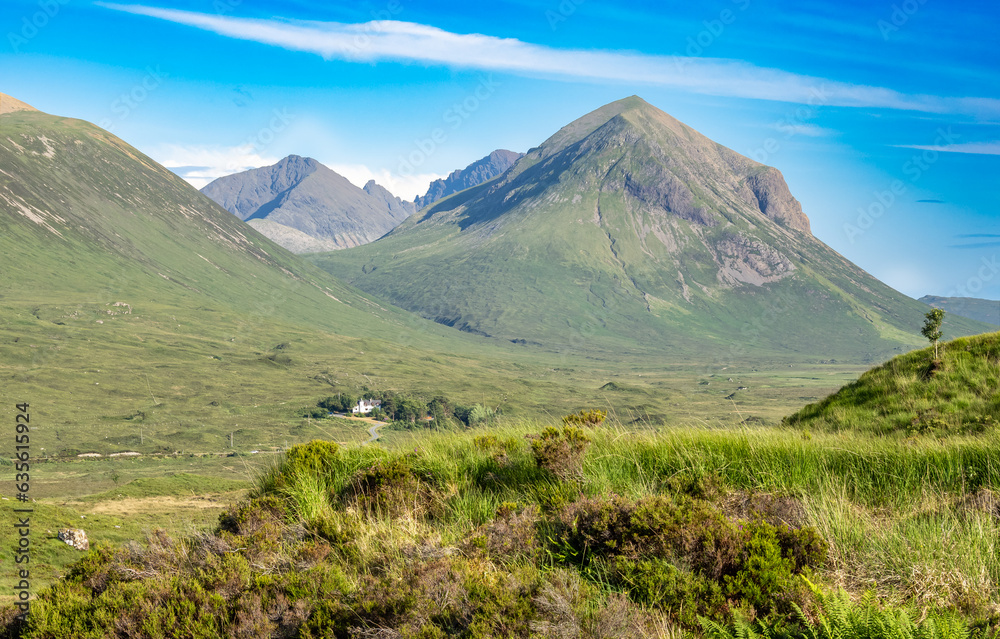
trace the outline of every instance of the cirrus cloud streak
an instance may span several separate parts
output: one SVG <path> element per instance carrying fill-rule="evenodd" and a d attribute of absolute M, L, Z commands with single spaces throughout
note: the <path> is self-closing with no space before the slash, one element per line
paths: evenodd
<path fill-rule="evenodd" d="M 164 20 L 208 31 L 222 36 L 320 55 L 324 58 L 356 62 L 394 61 L 494 71 L 534 77 L 547 77 L 603 83 L 656 85 L 707 95 L 833 106 L 881 108 L 988 118 L 1000 117 L 1000 100 L 980 97 L 958 97 L 906 94 L 888 88 L 837 81 L 758 66 L 739 60 L 650 55 L 632 52 L 561 49 L 482 34 L 457 34 L 427 25 L 397 21 L 378 21 L 359 24 L 306 21 L 248 19 L 137 5 L 127 5 L 99 2 L 105 8 Z"/>

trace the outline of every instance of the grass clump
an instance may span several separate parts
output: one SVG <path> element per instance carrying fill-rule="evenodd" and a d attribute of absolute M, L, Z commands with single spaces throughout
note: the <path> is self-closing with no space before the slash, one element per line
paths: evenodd
<path fill-rule="evenodd" d="M 824 565 L 828 547 L 813 528 L 776 527 L 764 521 L 732 521 L 707 501 L 682 499 L 678 502 L 662 495 L 635 500 L 616 496 L 610 499 L 584 498 L 568 506 L 554 523 L 558 558 L 604 574 L 638 602 L 672 611 L 677 621 L 691 625 L 699 614 L 723 619 L 737 606 L 762 617 L 792 613 L 791 604 L 806 605 L 809 596 L 795 577 Z"/>
<path fill-rule="evenodd" d="M 607 417 L 607 411 L 599 410 L 590 410 L 577 413 L 572 413 L 564 416 L 562 421 L 565 426 L 598 426 L 604 422 Z"/>

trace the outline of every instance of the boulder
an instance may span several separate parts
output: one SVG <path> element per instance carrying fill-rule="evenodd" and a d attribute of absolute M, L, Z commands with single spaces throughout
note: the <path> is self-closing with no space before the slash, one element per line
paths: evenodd
<path fill-rule="evenodd" d="M 58 530 L 58 538 L 74 548 L 78 550 L 85 551 L 89 549 L 89 541 L 84 530 L 78 529 L 67 528 Z"/>

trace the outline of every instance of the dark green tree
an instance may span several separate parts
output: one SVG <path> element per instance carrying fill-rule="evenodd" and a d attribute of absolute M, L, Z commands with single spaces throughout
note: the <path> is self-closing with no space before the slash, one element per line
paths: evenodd
<path fill-rule="evenodd" d="M 941 328 L 945 314 L 944 310 L 935 308 L 925 315 L 925 322 L 921 332 L 934 345 L 935 353 L 934 358 L 938 360 L 938 343 L 943 335 Z"/>
<path fill-rule="evenodd" d="M 317 406 L 326 409 L 331 412 L 350 412 L 353 407 L 357 404 L 357 399 L 349 394 L 341 393 L 336 396 L 331 396 L 319 401 Z"/>

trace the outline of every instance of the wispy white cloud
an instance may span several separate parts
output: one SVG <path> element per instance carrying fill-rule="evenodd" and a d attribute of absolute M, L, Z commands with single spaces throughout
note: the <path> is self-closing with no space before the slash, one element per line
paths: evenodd
<path fill-rule="evenodd" d="M 406 201 L 412 201 L 416 195 L 423 196 L 427 191 L 431 182 L 437 179 L 442 179 L 447 176 L 432 173 L 401 176 L 386 169 L 379 169 L 373 170 L 364 165 L 329 164 L 324 163 L 327 167 L 346 178 L 356 186 L 362 187 L 370 180 L 374 180 L 394 195 Z"/>
<path fill-rule="evenodd" d="M 231 37 L 320 55 L 327 59 L 367 62 L 390 60 L 529 75 L 564 78 L 609 83 L 645 84 L 669 87 L 707 95 L 748 98 L 830 106 L 873 107 L 982 117 L 1000 115 L 1000 99 L 905 94 L 888 88 L 848 83 L 791 73 L 734 60 L 646 55 L 626 52 L 558 49 L 511 39 L 478 34 L 457 34 L 426 25 L 395 21 L 379 21 L 360 24 L 303 21 L 247 19 L 136 5 L 97 3 L 110 9 L 161 19 Z"/>
<path fill-rule="evenodd" d="M 978 142 L 962 143 L 947 145 L 894 145 L 900 148 L 906 148 L 951 153 L 959 153 L 981 155 L 1000 155 L 1000 141 L 995 142 Z"/>
<path fill-rule="evenodd" d="M 168 144 L 152 150 L 149 154 L 161 164 L 175 172 L 195 187 L 200 189 L 217 178 L 255 168 L 272 165 L 278 162 L 280 158 L 257 154 L 252 144 L 230 147 L 206 146 L 191 146 Z"/>

